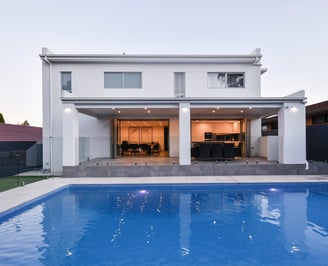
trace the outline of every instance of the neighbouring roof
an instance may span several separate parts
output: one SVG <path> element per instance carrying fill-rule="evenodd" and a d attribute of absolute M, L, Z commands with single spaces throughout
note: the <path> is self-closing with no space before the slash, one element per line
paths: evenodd
<path fill-rule="evenodd" d="M 328 111 L 328 101 L 324 101 L 322 102 L 321 102 L 307 106 L 306 107 L 306 113 L 307 115 L 311 115 L 319 113 L 327 113 Z"/>
<path fill-rule="evenodd" d="M 42 140 L 42 128 L 40 127 L 26 126 L 18 125 L 4 124 L 0 123 L 0 142 L 15 142 L 13 141 L 22 142 L 29 142 L 33 141 L 37 142 Z"/>

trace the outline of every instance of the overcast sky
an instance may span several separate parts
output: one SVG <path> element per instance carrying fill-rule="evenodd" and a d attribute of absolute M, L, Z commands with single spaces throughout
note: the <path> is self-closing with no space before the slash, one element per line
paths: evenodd
<path fill-rule="evenodd" d="M 0 110 L 7 123 L 16 124 L 28 120 L 32 126 L 42 126 L 42 107 L 41 62 L 39 56 L 42 47 L 47 47 L 56 53 L 82 53 L 171 54 L 247 54 L 260 47 L 263 55 L 262 63 L 269 71 L 262 76 L 262 96 L 284 96 L 299 90 L 305 90 L 308 98 L 308 104 L 328 100 L 328 88 L 326 81 L 328 74 L 328 0 L 273 0 L 269 1 L 257 0 L 201 0 L 90 0 L 0 0 Z"/>

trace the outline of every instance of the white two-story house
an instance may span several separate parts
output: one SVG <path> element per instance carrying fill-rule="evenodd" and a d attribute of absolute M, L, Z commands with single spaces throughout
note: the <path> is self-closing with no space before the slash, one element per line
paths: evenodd
<path fill-rule="evenodd" d="M 180 165 L 190 165 L 194 156 L 203 156 L 192 154 L 193 145 L 208 141 L 212 142 L 233 143 L 241 148 L 241 156 L 261 156 L 263 152 L 261 137 L 261 118 L 278 113 L 279 129 L 278 137 L 274 148 L 276 152 L 275 159 L 284 164 L 304 164 L 306 160 L 305 141 L 305 96 L 303 91 L 284 97 L 261 97 L 261 75 L 267 70 L 261 67 L 261 56 L 259 48 L 250 54 L 238 55 L 132 55 L 124 54 L 118 55 L 104 54 L 56 54 L 51 52 L 44 47 L 40 56 L 42 60 L 43 98 L 43 160 L 44 168 L 61 173 L 63 166 L 75 166 L 81 162 L 97 158 L 115 158 L 141 152 L 148 156 L 153 156 L 153 147 L 156 143 L 162 156 L 177 157 Z M 131 144 L 136 144 L 138 149 L 133 151 Z"/>

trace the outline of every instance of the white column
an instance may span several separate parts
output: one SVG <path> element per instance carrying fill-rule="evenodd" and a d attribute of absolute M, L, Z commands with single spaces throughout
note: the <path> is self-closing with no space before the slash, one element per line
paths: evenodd
<path fill-rule="evenodd" d="M 180 103 L 179 106 L 179 164 L 182 165 L 190 165 L 191 163 L 191 151 L 190 120 L 190 104 L 188 103 Z"/>
<path fill-rule="evenodd" d="M 52 108 L 51 99 L 52 99 L 51 92 L 50 87 L 51 89 L 51 82 L 50 78 L 51 74 L 51 69 L 49 64 L 43 61 L 42 64 L 42 94 L 43 124 L 42 132 L 43 138 L 43 169 L 52 170 L 52 148 L 51 150 L 52 142 L 52 126 L 53 120 L 52 122 L 53 117 L 51 117 L 52 111 L 49 109 Z"/>
<path fill-rule="evenodd" d="M 73 104 L 64 104 L 63 107 L 63 166 L 74 166 L 78 165 L 79 161 L 79 123 L 78 112 Z"/>
<path fill-rule="evenodd" d="M 284 103 L 278 113 L 278 125 L 279 147 L 279 162 L 286 164 L 302 164 L 306 163 L 306 134 L 305 111 L 305 105 L 302 103 Z"/>

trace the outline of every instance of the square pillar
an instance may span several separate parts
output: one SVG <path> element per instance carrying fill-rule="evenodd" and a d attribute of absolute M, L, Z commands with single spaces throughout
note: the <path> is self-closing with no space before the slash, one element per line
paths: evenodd
<path fill-rule="evenodd" d="M 63 124 L 62 128 L 63 132 L 63 166 L 74 166 L 78 165 L 79 161 L 79 121 L 78 112 L 73 104 L 64 104 L 62 112 L 63 112 L 63 118 L 62 122 Z"/>
<path fill-rule="evenodd" d="M 305 105 L 302 103 L 284 103 L 280 109 L 278 113 L 278 125 L 279 147 L 279 162 L 286 164 L 306 164 L 306 134 L 305 111 Z"/>
<path fill-rule="evenodd" d="M 190 120 L 190 103 L 180 103 L 179 106 L 179 164 L 182 165 L 190 165 L 191 163 L 191 151 Z"/>

